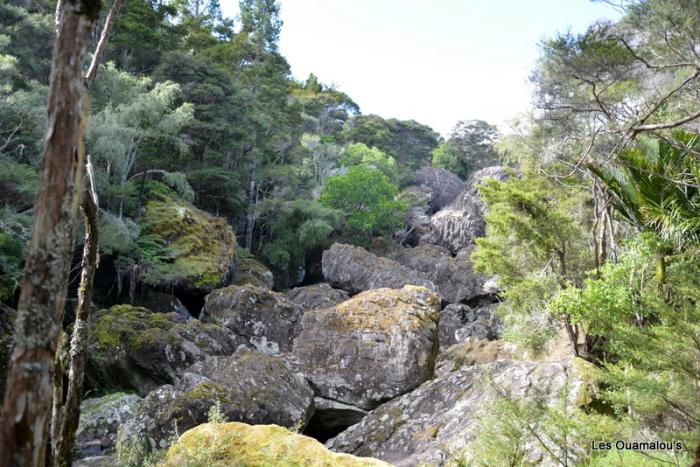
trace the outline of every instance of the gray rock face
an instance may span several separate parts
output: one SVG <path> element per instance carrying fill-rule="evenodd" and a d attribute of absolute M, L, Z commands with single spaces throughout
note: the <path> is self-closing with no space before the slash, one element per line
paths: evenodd
<path fill-rule="evenodd" d="M 470 337 L 481 339 L 490 340 L 498 339 L 501 333 L 502 323 L 495 313 L 496 304 L 485 305 L 477 308 L 472 308 L 466 305 L 457 303 L 453 303 L 444 308 L 440 313 L 439 329 L 440 345 L 440 350 L 442 351 L 455 344 L 463 341 Z"/>
<path fill-rule="evenodd" d="M 115 451 L 118 431 L 119 426 L 134 416 L 143 399 L 133 394 L 116 393 L 106 396 L 84 400 L 81 404 L 79 425 L 76 434 L 76 445 L 82 457 L 105 456 Z"/>
<path fill-rule="evenodd" d="M 336 243 L 323 253 L 322 264 L 324 278 L 332 285 L 352 293 L 356 293 L 379 288 L 400 288 L 406 285 L 415 285 L 427 287 L 432 290 L 436 289 L 435 285 L 420 273 L 404 266 L 390 259 L 377 256 L 361 248 L 343 244 Z"/>
<path fill-rule="evenodd" d="M 485 279 L 482 275 L 474 272 L 469 257 L 452 257 L 448 249 L 435 245 L 421 244 L 413 248 L 405 248 L 392 257 L 400 264 L 418 272 L 434 284 L 441 299 L 450 303 L 455 303 L 484 293 L 483 287 Z"/>
<path fill-rule="evenodd" d="M 134 305 L 143 307 L 155 312 L 169 313 L 173 312 L 178 314 L 186 321 L 192 320 L 193 318 L 188 310 L 176 296 L 152 290 L 146 290 L 145 292 L 135 297 Z"/>
<path fill-rule="evenodd" d="M 431 234 L 424 239 L 425 242 L 441 245 L 449 248 L 454 255 L 460 250 L 474 244 L 474 239 L 485 235 L 484 207 L 479 198 L 477 187 L 479 183 L 488 178 L 492 178 L 503 181 L 508 177 L 502 166 L 495 166 L 482 169 L 474 173 L 470 178 L 465 189 L 447 206 L 431 217 Z"/>
<path fill-rule="evenodd" d="M 175 433 L 175 422 L 180 433 L 207 421 L 210 408 L 218 401 L 223 416 L 229 421 L 238 421 L 253 424 L 275 424 L 290 428 L 300 423 L 306 425 L 313 412 L 313 392 L 303 377 L 292 372 L 281 358 L 246 349 L 228 357 L 212 357 L 189 368 L 177 384 L 162 386 L 147 395 L 133 417 L 124 424 L 122 432 L 124 441 L 147 437 L 154 446 L 165 448 Z"/>
<path fill-rule="evenodd" d="M 464 187 L 464 183 L 453 173 L 443 169 L 431 167 L 422 167 L 413 174 L 411 183 L 423 187 L 430 189 L 430 203 L 433 212 L 442 209 L 454 200 Z"/>
<path fill-rule="evenodd" d="M 443 375 L 424 384 L 415 390 L 383 405 L 372 411 L 358 423 L 327 442 L 326 446 L 335 451 L 375 457 L 399 466 L 430 465 L 443 465 L 460 460 L 450 455 L 458 455 L 473 438 L 478 427 L 476 421 L 479 414 L 496 397 L 485 375 L 490 375 L 495 383 L 514 398 L 542 397 L 551 404 L 556 400 L 558 391 L 568 382 L 570 386 L 570 403 L 574 404 L 580 395 L 588 390 L 588 386 L 579 375 L 579 362 L 532 362 L 505 360 L 485 364 L 466 367 Z M 546 453 L 536 452 L 536 447 L 529 447 L 528 451 L 539 458 L 533 460 L 547 464 Z"/>
<path fill-rule="evenodd" d="M 109 309 L 97 311 L 89 329 L 90 337 L 85 377 L 87 388 L 133 390 L 142 395 L 160 385 L 172 383 L 191 365 L 211 355 L 230 355 L 240 346 L 246 346 L 245 340 L 232 335 L 220 326 L 195 320 L 187 322 L 175 313 L 156 313 L 143 308 L 126 305 L 118 305 Z"/>
<path fill-rule="evenodd" d="M 244 339 L 261 353 L 276 354 L 291 351 L 294 337 L 299 333 L 300 320 L 303 312 L 301 307 L 287 299 L 283 294 L 273 292 L 269 289 L 247 284 L 242 286 L 230 286 L 226 288 L 216 290 L 206 297 L 206 301 L 200 319 L 204 322 L 214 322 L 219 323 L 235 335 Z"/>
<path fill-rule="evenodd" d="M 273 287 L 274 278 L 271 271 L 261 263 L 251 258 L 240 258 L 235 264 L 233 269 L 235 271 L 231 279 L 231 285 L 243 285 L 248 284 L 270 289 Z"/>
<path fill-rule="evenodd" d="M 437 349 L 437 325 L 439 298 L 425 287 L 405 286 L 398 290 L 382 288 L 362 293 L 332 308 L 308 311 L 304 314 L 301 334 L 295 339 L 293 357 L 318 396 L 369 410 L 387 400 L 411 390 L 432 376 Z"/>
<path fill-rule="evenodd" d="M 347 300 L 350 297 L 346 291 L 332 288 L 329 284 L 323 283 L 313 285 L 295 288 L 286 293 L 287 298 L 298 305 L 304 310 L 308 310 L 320 308 L 327 308 Z"/>

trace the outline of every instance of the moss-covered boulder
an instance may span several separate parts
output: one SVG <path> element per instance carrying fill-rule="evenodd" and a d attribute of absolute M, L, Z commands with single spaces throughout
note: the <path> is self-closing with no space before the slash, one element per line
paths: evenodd
<path fill-rule="evenodd" d="M 144 234 L 162 240 L 164 244 L 164 252 L 171 260 L 161 266 L 145 272 L 145 280 L 153 285 L 164 285 L 173 284 L 185 291 L 196 293 L 205 293 L 229 283 L 233 265 L 237 257 L 237 246 L 234 232 L 224 219 L 218 218 L 196 208 L 184 200 L 171 198 L 165 195 L 159 195 L 145 204 L 141 221 L 145 227 Z"/>
<path fill-rule="evenodd" d="M 121 425 L 133 417 L 142 399 L 134 394 L 114 393 L 101 397 L 86 399 L 81 403 L 79 424 L 76 434 L 76 445 L 82 457 L 104 456 L 115 451 L 117 440 L 118 430 Z"/>
<path fill-rule="evenodd" d="M 234 264 L 234 272 L 231 281 L 231 285 L 244 285 L 248 284 L 269 289 L 272 289 L 274 280 L 272 272 L 265 266 L 261 263 L 251 258 L 241 258 Z"/>
<path fill-rule="evenodd" d="M 346 291 L 332 288 L 329 284 L 322 283 L 307 286 L 294 288 L 286 293 L 287 298 L 302 307 L 303 310 L 307 310 L 330 307 L 348 299 L 349 295 Z"/>
<path fill-rule="evenodd" d="M 245 343 L 217 325 L 193 320 L 188 322 L 176 313 L 156 313 L 144 308 L 127 305 L 118 305 L 96 312 L 90 327 L 90 339 L 85 377 L 88 387 L 98 390 L 113 389 L 132 390 L 144 394 L 158 386 L 174 382 L 184 369 L 210 355 L 231 355 L 237 348 Z"/>
<path fill-rule="evenodd" d="M 259 351 L 270 354 L 277 354 L 291 351 L 294 337 L 299 334 L 301 317 L 303 313 L 302 308 L 289 300 L 282 294 L 274 292 L 266 288 L 248 284 L 241 286 L 231 286 L 216 290 L 206 297 L 206 301 L 200 317 L 203 322 L 220 324 L 232 334 L 243 338 Z"/>
<path fill-rule="evenodd" d="M 305 426 L 313 411 L 313 391 L 301 375 L 293 373 L 280 358 L 253 351 L 245 350 L 228 357 L 211 357 L 190 367 L 176 385 L 163 386 L 149 393 L 137 412 L 122 428 L 123 441 L 147 437 L 152 446 L 165 447 L 176 433 L 175 425 L 180 432 L 206 422 L 211 408 L 217 403 L 221 415 L 228 421 L 240 421 L 255 424 L 272 423 L 286 427 Z"/>
<path fill-rule="evenodd" d="M 586 403 L 585 394 L 590 393 L 592 380 L 584 375 L 590 365 L 578 359 L 533 362 L 506 359 L 463 367 L 443 374 L 427 382 L 411 392 L 386 403 L 372 411 L 359 422 L 326 443 L 331 450 L 362 456 L 370 456 L 400 465 L 461 465 L 464 461 L 462 455 L 468 443 L 474 439 L 479 429 L 478 419 L 503 393 L 516 400 L 536 400 L 548 405 L 561 403 L 564 395 L 569 406 L 580 406 Z M 557 465 L 539 445 L 527 447 L 528 465 Z M 481 350 L 489 351 L 474 360 L 486 361 L 491 359 L 495 350 L 489 345 Z"/>
<path fill-rule="evenodd" d="M 165 460 L 160 466 L 169 467 L 188 465 L 205 465 L 215 467 L 221 467 L 234 465 L 242 467 L 265 466 L 286 467 L 297 466 L 320 467 L 334 467 L 338 466 L 353 467 L 388 466 L 388 464 L 374 459 L 354 457 L 350 455 L 331 452 L 316 440 L 290 431 L 275 425 L 259 425 L 253 426 L 242 423 L 228 423 L 218 424 L 208 423 L 197 427 L 183 434 L 168 451 Z"/>
<path fill-rule="evenodd" d="M 332 308 L 307 311 L 303 316 L 301 334 L 295 339 L 293 356 L 319 396 L 359 407 L 368 410 L 387 400 L 407 392 L 431 378 L 438 347 L 437 325 L 439 308 L 439 300 L 436 294 L 423 287 L 407 285 L 400 289 L 377 289 L 362 293 Z"/>

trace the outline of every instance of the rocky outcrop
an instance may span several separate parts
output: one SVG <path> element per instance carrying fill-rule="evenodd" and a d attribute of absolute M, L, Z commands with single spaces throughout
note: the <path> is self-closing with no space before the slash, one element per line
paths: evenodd
<path fill-rule="evenodd" d="M 313 411 L 313 392 L 302 376 L 292 372 L 280 358 L 245 349 L 229 357 L 212 357 L 190 367 L 176 385 L 165 385 L 148 394 L 134 415 L 124 425 L 122 431 L 123 442 L 147 438 L 151 445 L 161 448 L 167 446 L 177 430 L 181 432 L 206 422 L 211 408 L 217 403 L 220 415 L 227 420 L 258 424 L 272 423 L 287 427 L 304 426 L 310 418 Z"/>
<path fill-rule="evenodd" d="M 431 377 L 437 352 L 437 323 L 439 308 L 439 298 L 425 287 L 405 286 L 397 290 L 383 288 L 362 293 L 332 308 L 308 311 L 303 315 L 301 332 L 294 342 L 293 356 L 318 396 L 358 407 L 366 410 L 371 409 L 383 402 L 411 390 Z"/>
<path fill-rule="evenodd" d="M 465 367 L 445 374 L 424 384 L 417 389 L 385 404 L 372 411 L 358 423 L 326 443 L 331 450 L 363 456 L 372 456 L 400 466 L 429 465 L 442 465 L 461 461 L 460 454 L 473 438 L 478 428 L 477 418 L 496 396 L 489 379 L 505 393 L 516 399 L 543 398 L 546 403 L 554 403 L 564 385 L 569 384 L 569 403 L 575 405 L 590 388 L 589 382 L 583 375 L 581 369 L 586 362 L 575 360 L 563 362 L 532 362 L 503 360 L 480 365 Z M 538 453 L 541 461 L 547 453 Z"/>
<path fill-rule="evenodd" d="M 118 430 L 120 426 L 133 417 L 141 403 L 142 399 L 134 394 L 116 393 L 102 397 L 87 399 L 81 403 L 79 424 L 76 434 L 76 445 L 82 457 L 90 457 L 109 455 L 115 450 L 117 443 Z"/>
<path fill-rule="evenodd" d="M 424 242 L 446 246 L 454 254 L 461 250 L 474 244 L 474 238 L 485 236 L 484 206 L 480 200 L 477 187 L 479 183 L 488 178 L 492 178 L 503 181 L 508 177 L 505 171 L 501 166 L 495 166 L 482 169 L 474 173 L 470 178 L 465 189 L 447 206 L 432 216 L 430 221 L 431 227 L 431 234 L 424 238 Z"/>
<path fill-rule="evenodd" d="M 269 289 L 248 284 L 241 286 L 230 286 L 226 288 L 216 290 L 206 297 L 206 301 L 200 317 L 203 322 L 212 323 L 218 323 L 234 335 L 245 340 L 260 352 L 271 354 L 277 354 L 291 351 L 294 337 L 299 333 L 301 317 L 303 313 L 302 308 L 289 300 L 282 294 L 274 292 Z"/>
<path fill-rule="evenodd" d="M 225 219 L 215 217 L 180 199 L 174 199 L 164 195 L 159 195 L 145 203 L 141 224 L 148 226 L 145 233 L 163 240 L 165 253 L 172 258 L 172 262 L 168 264 L 167 271 L 156 271 L 149 274 L 143 279 L 152 285 L 173 285 L 186 293 L 205 294 L 216 288 L 229 283 L 232 267 L 237 257 L 237 250 L 235 234 Z"/>
<path fill-rule="evenodd" d="M 174 312 L 181 316 L 185 321 L 189 321 L 193 318 L 189 311 L 176 296 L 148 289 L 147 289 L 136 296 L 132 304 L 136 306 L 142 307 L 154 312 L 169 313 Z"/>
<path fill-rule="evenodd" d="M 502 360 L 510 360 L 514 359 L 515 349 L 515 345 L 502 340 L 485 340 L 471 337 L 448 348 L 440 353 L 436 361 L 435 374 L 439 376 L 471 366 L 484 364 Z"/>
<path fill-rule="evenodd" d="M 385 463 L 374 459 L 360 458 L 345 454 L 332 453 L 316 440 L 290 431 L 276 425 L 260 425 L 252 426 L 242 423 L 209 423 L 197 427 L 183 434 L 168 451 L 162 467 L 179 467 L 183 465 L 205 465 L 213 467 L 227 467 L 232 465 L 251 466 L 274 466 L 281 467 L 306 466 L 373 467 L 389 466 Z"/>
<path fill-rule="evenodd" d="M 442 300 L 451 303 L 459 302 L 472 297 L 484 294 L 483 286 L 485 279 L 482 275 L 474 272 L 469 258 L 458 257 L 454 259 L 447 248 L 434 245 L 421 244 L 413 248 L 403 248 L 397 253 L 392 256 L 398 263 L 419 273 L 428 280 L 435 285 L 435 289 Z"/>
<path fill-rule="evenodd" d="M 347 300 L 350 297 L 346 291 L 332 288 L 328 283 L 320 283 L 313 285 L 295 288 L 286 293 L 287 298 L 298 305 L 304 310 L 308 310 L 320 308 L 327 308 Z"/>
<path fill-rule="evenodd" d="M 406 285 L 414 285 L 423 286 L 435 291 L 435 285 L 421 274 L 390 259 L 377 256 L 361 248 L 343 244 L 335 243 L 328 250 L 324 251 L 322 262 L 324 278 L 333 286 L 347 291 L 351 294 L 379 288 L 400 288 Z"/>
<path fill-rule="evenodd" d="M 422 244 L 412 248 L 402 248 L 397 252 L 386 253 L 390 257 L 380 257 L 361 248 L 342 244 L 335 244 L 323 253 L 323 263 L 324 277 L 333 285 L 353 293 L 384 287 L 399 288 L 405 285 L 417 285 L 424 286 L 438 293 L 441 300 L 450 303 L 458 302 L 484 294 L 485 277 L 474 272 L 469 256 L 452 257 L 448 249 L 434 245 Z"/>
<path fill-rule="evenodd" d="M 473 308 L 463 304 L 453 303 L 444 308 L 440 313 L 439 329 L 440 345 L 440 350 L 442 351 L 455 344 L 463 341 L 470 337 L 488 340 L 493 340 L 499 338 L 502 330 L 502 322 L 495 313 L 496 304 L 491 304 Z"/>
<path fill-rule="evenodd" d="M 143 395 L 158 386 L 174 382 L 183 370 L 211 355 L 229 355 L 246 342 L 214 324 L 208 324 L 195 320 L 188 322 L 175 313 L 156 313 L 143 308 L 126 305 L 118 305 L 109 309 L 97 311 L 88 331 L 90 336 L 85 378 L 88 387 L 102 390 L 109 389 L 134 390 Z"/>
<path fill-rule="evenodd" d="M 449 171 L 443 169 L 432 167 L 422 167 L 413 174 L 410 183 L 429 190 L 430 196 L 430 206 L 433 213 L 442 209 L 454 200 L 464 188 L 464 183 L 456 175 Z"/>
<path fill-rule="evenodd" d="M 248 284 L 269 289 L 273 288 L 274 277 L 271 271 L 261 263 L 251 258 L 241 258 L 234 264 L 234 272 L 231 279 L 231 285 L 244 285 Z"/>

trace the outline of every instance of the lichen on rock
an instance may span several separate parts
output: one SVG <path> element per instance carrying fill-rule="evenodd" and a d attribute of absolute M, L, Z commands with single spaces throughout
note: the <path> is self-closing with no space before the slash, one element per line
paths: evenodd
<path fill-rule="evenodd" d="M 362 293 L 332 308 L 307 311 L 302 320 L 302 331 L 294 342 L 293 357 L 315 390 L 318 396 L 356 406 L 367 411 L 385 401 L 411 390 L 431 377 L 437 350 L 437 325 L 439 302 L 437 295 L 423 287 L 408 285 L 400 289 L 381 288 Z"/>
<path fill-rule="evenodd" d="M 216 290 L 206 297 L 206 301 L 201 314 L 201 321 L 209 323 L 219 323 L 233 335 L 246 340 L 252 346 L 263 353 L 276 354 L 291 351 L 294 337 L 298 334 L 303 311 L 301 307 L 290 301 L 282 294 L 271 291 L 267 288 L 248 284 L 240 286 L 233 285 L 222 289 Z"/>

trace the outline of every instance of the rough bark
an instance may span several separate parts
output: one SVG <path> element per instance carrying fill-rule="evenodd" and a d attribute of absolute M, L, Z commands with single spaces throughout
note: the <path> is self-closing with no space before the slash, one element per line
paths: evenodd
<path fill-rule="evenodd" d="M 56 341 L 65 305 L 67 282 L 74 241 L 74 226 L 83 188 L 84 138 L 83 101 L 85 93 L 83 66 L 87 41 L 95 22 L 98 18 L 101 4 L 100 0 L 62 0 L 58 14 L 59 20 L 52 61 L 51 82 L 48 99 L 48 124 L 41 178 L 36 200 L 31 241 L 29 245 L 18 308 L 15 330 L 15 344 L 11 357 L 0 430 L 0 466 L 43 466 L 45 462 L 49 420 L 53 388 L 52 381 Z"/>
<path fill-rule="evenodd" d="M 63 401 L 60 413 L 54 412 L 52 431 L 53 432 L 54 466 L 59 467 L 70 466 L 72 462 L 72 453 L 80 415 L 80 408 L 86 359 L 88 322 L 91 311 L 91 300 L 94 274 L 98 264 L 98 235 L 99 231 L 97 194 L 95 190 L 92 166 L 88 157 L 88 162 L 86 166 L 90 190 L 84 198 L 80 209 L 85 219 L 85 234 L 80 285 L 78 293 L 78 302 L 70 345 L 70 360 L 68 374 L 68 386 L 64 400 L 61 392 L 53 391 L 61 397 Z"/>

